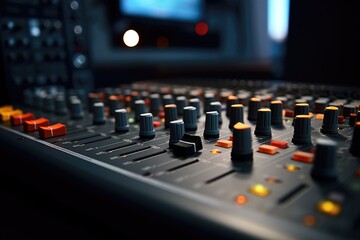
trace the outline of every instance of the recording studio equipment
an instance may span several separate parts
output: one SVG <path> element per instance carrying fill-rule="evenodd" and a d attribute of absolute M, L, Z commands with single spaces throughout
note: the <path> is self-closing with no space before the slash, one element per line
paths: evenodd
<path fill-rule="evenodd" d="M 360 90 L 354 60 L 356 51 L 328 50 L 337 44 L 349 43 L 344 49 L 357 48 L 348 34 L 334 37 L 342 24 L 354 18 L 346 3 L 328 4 L 324 12 L 317 2 L 311 9 L 302 1 L 277 5 L 272 1 L 258 1 L 176 0 L 162 1 L 161 9 L 155 1 L 39 0 L 27 1 L 7 0 L 0 3 L 1 75 L 0 131 L 2 207 L 1 212 L 5 221 L 0 236 L 7 238 L 76 238 L 97 239 L 118 238 L 133 239 L 154 237 L 174 239 L 360 239 Z M 330 27 L 317 17 L 329 20 L 338 10 L 350 13 Z M 289 22 L 282 22 L 280 30 L 273 28 L 273 20 L 280 16 L 287 20 L 287 8 L 290 12 Z M 340 81 L 339 72 L 346 71 Z"/>

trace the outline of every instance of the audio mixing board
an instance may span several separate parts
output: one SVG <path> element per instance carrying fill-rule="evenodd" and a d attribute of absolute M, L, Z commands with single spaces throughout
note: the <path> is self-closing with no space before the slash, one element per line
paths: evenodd
<path fill-rule="evenodd" d="M 100 192 L 110 192 L 112 199 L 131 199 L 133 205 L 146 206 L 161 215 L 173 220 L 180 232 L 186 228 L 195 235 L 218 238 L 281 239 L 360 239 L 360 133 L 359 90 L 334 87 L 248 81 L 237 81 L 237 85 L 220 88 L 176 84 L 170 85 L 163 82 L 145 81 L 112 88 L 105 88 L 89 93 L 55 88 L 34 88 L 23 92 L 24 104 L 1 106 L 0 140 L 3 149 L 13 149 L 13 160 L 17 155 L 26 157 L 27 166 L 40 165 L 48 171 L 73 179 Z M 155 234 L 162 231 L 153 227 Z"/>

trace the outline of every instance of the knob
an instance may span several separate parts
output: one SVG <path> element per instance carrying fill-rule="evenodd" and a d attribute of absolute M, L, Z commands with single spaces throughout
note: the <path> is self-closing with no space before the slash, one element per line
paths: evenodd
<path fill-rule="evenodd" d="M 177 106 L 174 104 L 168 104 L 166 105 L 165 106 L 165 128 L 169 128 L 170 126 L 170 122 L 177 119 Z"/>
<path fill-rule="evenodd" d="M 292 141 L 294 144 L 310 144 L 311 142 L 311 119 L 310 115 L 298 115 L 295 117 L 294 128 L 294 132 L 293 136 Z"/>
<path fill-rule="evenodd" d="M 242 104 L 234 104 L 232 105 L 231 106 L 230 115 L 229 128 L 232 129 L 233 129 L 233 127 L 236 123 L 241 122 L 243 123 L 244 121 L 244 108 Z"/>
<path fill-rule="evenodd" d="M 214 139 L 219 138 L 219 122 L 218 118 L 219 114 L 217 111 L 210 111 L 206 113 L 205 125 L 204 134 L 204 138 L 207 139 Z"/>
<path fill-rule="evenodd" d="M 129 131 L 129 129 L 128 118 L 126 109 L 116 109 L 114 113 L 115 123 L 115 131 L 120 133 L 124 133 L 128 131 Z"/>
<path fill-rule="evenodd" d="M 351 113 L 349 117 L 349 124 L 350 126 L 354 126 L 356 121 L 356 117 L 357 117 L 356 113 Z"/>
<path fill-rule="evenodd" d="M 139 122 L 140 120 L 140 116 L 141 114 L 146 112 L 145 103 L 145 101 L 143 100 L 136 100 L 134 104 L 135 104 L 134 107 L 134 117 L 136 122 Z"/>
<path fill-rule="evenodd" d="M 188 105 L 187 102 L 187 100 L 185 96 L 179 96 L 175 98 L 177 99 L 176 100 L 177 112 L 178 116 L 182 116 L 183 114 L 183 108 Z"/>
<path fill-rule="evenodd" d="M 157 116 L 159 114 L 161 106 L 160 95 L 156 93 L 155 94 L 151 94 L 150 97 L 150 112 L 155 116 Z"/>
<path fill-rule="evenodd" d="M 256 126 L 255 131 L 255 135 L 260 136 L 271 136 L 271 110 L 268 108 L 262 108 L 258 110 L 258 112 Z"/>
<path fill-rule="evenodd" d="M 104 108 L 104 104 L 101 102 L 96 102 L 98 103 L 94 103 L 93 108 L 93 124 L 103 124 L 105 123 Z"/>
<path fill-rule="evenodd" d="M 205 115 L 206 113 L 206 112 L 210 111 L 210 106 L 211 102 L 212 102 L 216 101 L 214 93 L 210 92 L 206 92 L 208 93 L 205 93 L 204 100 L 204 107 L 203 111 Z"/>
<path fill-rule="evenodd" d="M 356 113 L 356 106 L 352 104 L 347 104 L 343 106 L 343 116 L 345 117 L 349 117 L 351 113 Z"/>
<path fill-rule="evenodd" d="M 119 99 L 118 97 L 114 95 L 110 95 L 109 98 L 109 107 L 110 115 L 113 116 L 115 115 L 115 111 L 120 108 L 120 104 Z"/>
<path fill-rule="evenodd" d="M 58 95 L 55 99 L 55 108 L 56 114 L 61 115 L 65 115 L 67 112 L 67 110 L 65 98 L 63 95 Z"/>
<path fill-rule="evenodd" d="M 251 98 L 249 102 L 248 111 L 248 120 L 251 121 L 256 121 L 257 119 L 257 112 L 261 107 L 261 100 L 258 98 Z"/>
<path fill-rule="evenodd" d="M 222 106 L 221 103 L 217 101 L 218 102 L 212 102 L 210 105 L 210 111 L 217 111 L 218 113 L 218 124 L 221 125 L 223 121 L 222 120 L 222 108 L 221 110 Z"/>
<path fill-rule="evenodd" d="M 233 132 L 233 144 L 231 154 L 231 159 L 234 161 L 248 161 L 253 159 L 252 141 L 251 136 L 251 126 L 249 125 L 239 122 L 234 125 Z"/>
<path fill-rule="evenodd" d="M 295 105 L 294 112 L 294 118 L 298 115 L 309 115 L 309 104 L 307 103 L 298 103 Z M 292 125 L 294 125 L 294 120 L 293 121 Z"/>
<path fill-rule="evenodd" d="M 330 106 L 325 108 L 324 116 L 323 121 L 322 127 L 320 131 L 325 134 L 337 134 L 338 132 L 338 120 L 339 112 L 338 108 L 333 106 Z"/>
<path fill-rule="evenodd" d="M 186 106 L 188 107 L 184 107 L 183 112 L 183 119 L 185 127 L 185 131 L 196 131 L 197 129 L 197 117 L 196 108 L 192 106 Z"/>
<path fill-rule="evenodd" d="M 283 116 L 282 112 L 283 110 L 283 106 L 282 101 L 278 100 L 273 100 L 275 101 L 271 101 L 270 105 L 271 115 L 271 124 L 276 126 L 280 126 L 283 125 Z"/>
<path fill-rule="evenodd" d="M 170 132 L 169 147 L 172 148 L 173 144 L 174 144 L 180 141 L 183 136 L 185 132 L 184 124 L 183 120 L 179 119 L 180 120 L 175 120 L 170 122 Z"/>
<path fill-rule="evenodd" d="M 199 98 L 191 98 L 189 101 L 189 106 L 197 107 L 196 108 L 197 118 L 200 118 L 201 114 L 200 107 L 200 102 Z"/>
<path fill-rule="evenodd" d="M 47 95 L 44 99 L 43 107 L 45 112 L 53 112 L 55 109 L 55 101 L 54 96 L 50 95 Z"/>
<path fill-rule="evenodd" d="M 141 114 L 140 115 L 140 126 L 139 137 L 142 139 L 153 139 L 155 136 L 155 130 L 153 124 L 153 115 L 150 113 L 143 113 Z"/>
<path fill-rule="evenodd" d="M 235 96 L 233 95 L 231 95 L 227 97 L 226 104 L 226 116 L 230 117 L 231 111 L 231 107 L 234 103 L 235 104 L 239 103 L 239 99 Z"/>
<path fill-rule="evenodd" d="M 324 109 L 325 109 L 328 103 L 328 100 L 326 99 L 318 99 L 315 101 L 314 112 L 319 113 L 324 113 Z"/>
<path fill-rule="evenodd" d="M 352 142 L 350 148 L 350 152 L 355 156 L 360 156 L 360 121 L 357 121 L 354 126 L 353 133 Z"/>
<path fill-rule="evenodd" d="M 317 140 L 315 156 L 313 166 L 311 172 L 312 177 L 317 180 L 328 180 L 335 179 L 336 177 L 336 161 L 337 143 L 334 141 L 330 139 L 323 139 L 321 138 Z"/>
<path fill-rule="evenodd" d="M 75 98 L 72 98 L 70 104 L 71 118 L 74 119 L 80 119 L 84 117 L 83 107 L 81 101 L 79 99 Z"/>
<path fill-rule="evenodd" d="M 174 100 L 172 95 L 170 94 L 165 94 L 164 96 L 163 94 L 162 100 L 163 106 L 170 104 L 174 104 Z"/>

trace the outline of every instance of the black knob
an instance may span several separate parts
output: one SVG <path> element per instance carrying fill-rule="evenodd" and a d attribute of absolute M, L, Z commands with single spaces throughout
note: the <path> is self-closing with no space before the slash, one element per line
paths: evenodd
<path fill-rule="evenodd" d="M 197 118 L 200 118 L 201 114 L 200 107 L 200 102 L 199 98 L 191 98 L 189 101 L 189 106 L 197 107 L 196 108 Z"/>
<path fill-rule="evenodd" d="M 115 115 L 115 111 L 120 108 L 120 103 L 118 97 L 116 95 L 112 95 L 108 97 L 109 101 L 109 112 L 111 116 L 114 116 Z"/>
<path fill-rule="evenodd" d="M 271 110 L 268 108 L 262 108 L 258 110 L 258 112 L 256 126 L 255 131 L 255 135 L 260 136 L 271 136 Z"/>
<path fill-rule="evenodd" d="M 350 152 L 355 156 L 360 156 L 360 121 L 357 121 L 354 126 L 353 133 L 352 142 L 350 148 Z"/>
<path fill-rule="evenodd" d="M 135 104 L 134 107 L 134 117 L 136 122 L 139 122 L 140 120 L 140 116 L 141 114 L 146 112 L 145 101 L 143 100 L 136 100 L 134 104 Z"/>
<path fill-rule="evenodd" d="M 183 119 L 185 126 L 185 131 L 196 131 L 197 129 L 197 117 L 196 108 L 192 106 L 186 106 L 188 107 L 184 107 L 183 112 Z"/>
<path fill-rule="evenodd" d="M 335 179 L 337 174 L 336 171 L 336 158 L 337 146 L 336 142 L 330 139 L 321 139 L 321 138 L 317 140 L 316 147 L 315 156 L 313 166 L 311 172 L 312 177 L 317 180 L 328 180 Z"/>
<path fill-rule="evenodd" d="M 309 104 L 307 103 L 298 103 L 295 105 L 294 112 L 294 118 L 298 115 L 309 115 Z M 294 125 L 294 120 L 293 121 L 292 125 Z"/>
<path fill-rule="evenodd" d="M 161 108 L 161 104 L 160 95 L 156 93 L 150 95 L 150 112 L 155 116 L 157 116 L 159 113 Z"/>
<path fill-rule="evenodd" d="M 170 104 L 174 104 L 175 103 L 172 95 L 170 94 L 165 94 L 164 96 L 163 94 L 162 101 L 163 106 Z"/>
<path fill-rule="evenodd" d="M 140 115 L 140 126 L 139 137 L 142 139 L 153 139 L 155 136 L 155 130 L 153 124 L 153 115 L 150 113 L 143 113 L 141 114 Z"/>
<path fill-rule="evenodd" d="M 256 121 L 257 119 L 257 112 L 261 107 L 261 99 L 257 98 L 251 98 L 249 102 L 248 111 L 248 120 L 251 121 Z"/>
<path fill-rule="evenodd" d="M 205 93 L 204 98 L 204 106 L 203 111 L 205 115 L 206 113 L 206 112 L 210 111 L 210 106 L 211 102 L 215 102 L 216 101 L 214 93 L 210 92 L 206 92 L 208 93 Z"/>
<path fill-rule="evenodd" d="M 283 106 L 282 101 L 278 100 L 273 100 L 275 101 L 271 101 L 270 105 L 271 115 L 271 124 L 276 126 L 280 126 L 283 125 L 283 115 L 282 110 L 283 112 Z"/>
<path fill-rule="evenodd" d="M 330 106 L 325 108 L 324 116 L 323 121 L 322 127 L 320 131 L 325 134 L 337 134 L 338 132 L 338 120 L 339 112 L 338 108 L 333 106 Z"/>
<path fill-rule="evenodd" d="M 165 128 L 169 128 L 170 126 L 170 122 L 177 119 L 177 106 L 174 104 L 168 104 L 164 106 L 165 112 Z"/>
<path fill-rule="evenodd" d="M 244 121 L 244 108 L 242 104 L 235 104 L 231 105 L 230 113 L 229 128 L 229 129 L 233 129 L 233 127 L 236 123 L 241 122 L 243 123 Z"/>
<path fill-rule="evenodd" d="M 253 159 L 252 141 L 251 136 L 251 126 L 240 122 L 239 122 L 234 125 L 233 132 L 233 144 L 231 153 L 231 157 L 233 161 L 248 161 Z"/>
<path fill-rule="evenodd" d="M 101 102 L 96 102 L 98 103 L 94 103 L 93 108 L 93 124 L 104 124 L 105 122 L 104 108 L 104 104 Z"/>
<path fill-rule="evenodd" d="M 219 114 L 217 111 L 210 111 L 206 113 L 205 125 L 204 134 L 204 138 L 207 139 L 214 139 L 219 138 L 219 122 L 218 118 Z"/>
<path fill-rule="evenodd" d="M 310 144 L 311 142 L 311 119 L 310 115 L 298 115 L 295 117 L 294 128 L 294 132 L 293 136 L 292 141 L 294 144 Z"/>
<path fill-rule="evenodd" d="M 120 133 L 124 133 L 129 131 L 129 129 L 128 118 L 126 109 L 116 109 L 114 113 L 115 123 L 115 131 Z"/>
<path fill-rule="evenodd" d="M 80 119 L 84 117 L 83 107 L 81 102 L 80 99 L 76 98 L 72 98 L 70 104 L 71 118 L 74 119 Z"/>
<path fill-rule="evenodd" d="M 349 117 L 351 113 L 356 113 L 356 106 L 352 104 L 347 104 L 343 106 L 343 116 L 345 117 Z"/>
<path fill-rule="evenodd" d="M 67 112 L 67 110 L 65 98 L 63 95 L 58 95 L 55 99 L 55 108 L 56 114 L 61 115 L 65 115 Z"/>
<path fill-rule="evenodd" d="M 222 107 L 221 103 L 217 101 L 218 102 L 212 102 L 210 105 L 210 111 L 217 111 L 218 113 L 218 124 L 221 125 L 223 121 L 222 120 Z"/>
<path fill-rule="evenodd" d="M 180 141 L 183 136 L 185 132 L 184 124 L 183 120 L 179 119 L 180 120 L 175 120 L 170 122 L 170 132 L 169 147 L 172 148 L 173 144 L 174 144 Z"/>
<path fill-rule="evenodd" d="M 187 100 L 185 96 L 178 96 L 177 98 L 176 96 L 176 100 L 177 112 L 178 116 L 182 116 L 183 114 L 183 108 L 188 105 Z"/>
<path fill-rule="evenodd" d="M 226 104 L 226 116 L 230 117 L 231 111 L 231 107 L 233 104 L 237 104 L 239 103 L 239 99 L 235 96 L 233 95 L 231 95 L 227 97 Z"/>
<path fill-rule="evenodd" d="M 328 103 L 328 99 L 318 99 L 315 101 L 315 105 L 313 111 L 316 113 L 324 113 L 324 111 Z"/>

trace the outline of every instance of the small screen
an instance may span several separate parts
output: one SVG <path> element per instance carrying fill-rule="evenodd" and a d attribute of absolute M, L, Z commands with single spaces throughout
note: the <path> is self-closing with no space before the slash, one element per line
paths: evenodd
<path fill-rule="evenodd" d="M 120 13 L 129 16 L 146 17 L 158 19 L 163 19 L 185 21 L 198 21 L 201 17 L 201 10 L 202 0 L 119 0 L 119 7 Z"/>

